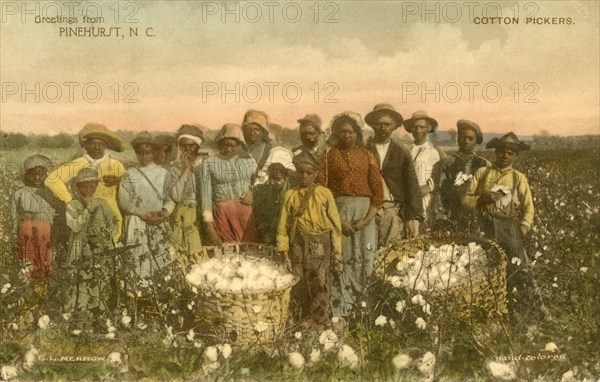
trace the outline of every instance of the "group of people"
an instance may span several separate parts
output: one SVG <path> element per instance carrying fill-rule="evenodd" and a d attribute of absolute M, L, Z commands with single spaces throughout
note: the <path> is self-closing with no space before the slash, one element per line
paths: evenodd
<path fill-rule="evenodd" d="M 67 261 L 104 256 L 111 249 L 126 248 L 138 278 L 146 279 L 172 259 L 188 264 L 203 261 L 207 255 L 203 247 L 229 243 L 252 242 L 273 245 L 288 270 L 302 278 L 292 289 L 292 303 L 298 319 L 325 326 L 332 315 L 346 317 L 361 299 L 373 270 L 376 249 L 398 239 L 413 237 L 440 228 L 474 232 L 479 228 L 503 247 L 510 258 L 519 257 L 527 269 L 528 261 L 522 238 L 532 226 L 534 211 L 533 200 L 526 177 L 511 166 L 520 152 L 529 148 L 512 133 L 491 140 L 486 147 L 496 149 L 493 164 L 473 152 L 484 141 L 480 127 L 470 120 L 457 121 L 458 152 L 448 155 L 427 138 L 439 127 L 436 120 L 421 110 L 406 120 L 390 104 L 378 104 L 363 119 L 373 132 L 369 135 L 359 113 L 342 112 L 331 119 L 329 137 L 325 142 L 321 118 L 313 113 L 298 120 L 301 146 L 289 150 L 276 144 L 269 135 L 269 118 L 265 112 L 250 110 L 245 114 L 241 125 L 226 123 L 215 137 L 218 152 L 210 157 L 201 153 L 205 128 L 199 125 L 182 125 L 173 136 L 141 132 L 131 141 L 138 163 L 127 168 L 107 151 L 124 151 L 120 137 L 100 124 L 88 123 L 78 134 L 84 154 L 53 169 L 50 159 L 38 154 L 28 157 L 23 164 L 23 185 L 14 194 L 13 200 L 18 256 L 32 264 L 31 278 L 50 277 L 53 251 L 68 226 Z M 97 290 L 78 288 L 67 305 L 74 309 L 100 309 Z M 408 147 L 391 136 L 402 125 L 415 139 Z M 539 299 L 539 291 L 530 275 L 525 278 L 532 297 Z M 79 272 L 82 279 L 93 277 L 90 272 Z"/>

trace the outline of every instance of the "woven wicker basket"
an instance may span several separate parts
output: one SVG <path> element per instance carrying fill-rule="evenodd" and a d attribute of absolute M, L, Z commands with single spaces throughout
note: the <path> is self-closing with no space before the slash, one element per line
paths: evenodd
<path fill-rule="evenodd" d="M 410 257 L 415 255 L 419 250 L 427 249 L 431 246 L 438 247 L 445 244 L 467 245 L 471 242 L 478 244 L 485 250 L 486 256 L 485 260 L 473 265 L 468 276 L 461 279 L 459 283 L 445 290 L 432 292 L 435 298 L 440 298 L 452 302 L 461 315 L 467 317 L 471 315 L 476 309 L 485 311 L 489 314 L 493 313 L 504 314 L 508 312 L 507 305 L 506 273 L 507 263 L 506 255 L 500 246 L 492 241 L 479 238 L 460 235 L 450 235 L 443 237 L 422 237 L 398 241 L 379 250 L 376 272 L 381 277 L 390 276 L 396 273 L 396 266 L 398 262 L 405 261 Z"/>
<path fill-rule="evenodd" d="M 254 291 L 244 291 L 240 293 L 226 292 L 219 292 L 203 290 L 200 294 L 201 320 L 209 324 L 217 337 L 221 340 L 240 346 L 255 344 L 266 344 L 274 342 L 282 335 L 288 316 L 291 289 L 298 281 L 297 277 L 292 284 L 284 288 Z M 273 253 L 272 249 L 267 246 L 242 245 L 240 256 L 266 257 L 272 259 Z M 214 255 L 219 255 L 217 250 Z"/>

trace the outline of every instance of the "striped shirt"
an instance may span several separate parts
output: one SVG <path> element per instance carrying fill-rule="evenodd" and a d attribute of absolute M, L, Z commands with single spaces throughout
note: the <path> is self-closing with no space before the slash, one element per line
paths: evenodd
<path fill-rule="evenodd" d="M 16 228 L 18 222 L 26 220 L 41 220 L 53 222 L 55 211 L 49 203 L 36 192 L 40 189 L 34 187 L 24 186 L 15 192 L 13 199 L 13 204 L 12 208 L 13 214 L 13 223 Z"/>
<path fill-rule="evenodd" d="M 257 165 L 253 158 L 242 158 L 238 156 L 226 160 L 217 155 L 207 158 L 201 167 L 200 194 L 201 202 L 203 213 L 203 219 L 207 222 L 213 222 L 213 217 L 212 212 L 214 204 L 224 201 L 240 198 L 244 193 L 250 189 L 252 175 L 256 169 Z"/>

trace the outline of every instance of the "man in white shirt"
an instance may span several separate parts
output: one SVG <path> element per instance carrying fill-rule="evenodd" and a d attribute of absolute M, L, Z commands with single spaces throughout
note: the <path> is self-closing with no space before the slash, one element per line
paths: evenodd
<path fill-rule="evenodd" d="M 428 135 L 438 129 L 438 122 L 424 111 L 418 111 L 413 113 L 411 118 L 404 121 L 404 128 L 413 136 L 414 141 L 409 147 L 411 155 L 415 168 L 422 196 L 422 201 L 426 225 L 433 216 L 433 210 L 435 203 L 432 203 L 434 189 L 435 187 L 432 175 L 434 167 L 440 160 L 447 156 L 444 152 L 428 140 Z"/>

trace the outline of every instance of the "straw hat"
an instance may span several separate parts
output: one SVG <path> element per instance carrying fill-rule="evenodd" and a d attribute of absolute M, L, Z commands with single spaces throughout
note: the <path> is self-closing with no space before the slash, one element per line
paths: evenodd
<path fill-rule="evenodd" d="M 123 142 L 119 136 L 102 125 L 97 123 L 87 123 L 79 133 L 79 140 L 81 145 L 83 145 L 83 142 L 89 139 L 95 138 L 100 139 L 106 142 L 106 147 L 111 150 L 118 152 L 122 152 L 124 148 Z"/>
<path fill-rule="evenodd" d="M 509 132 L 500 138 L 495 137 L 487 143 L 486 148 L 492 148 L 497 149 L 504 148 L 508 148 L 517 152 L 530 149 L 530 146 L 519 140 L 517 136 L 513 132 Z"/>
<path fill-rule="evenodd" d="M 411 133 L 415 122 L 420 119 L 425 119 L 430 123 L 431 127 L 429 133 L 432 133 L 437 130 L 438 126 L 438 122 L 433 118 L 429 116 L 427 112 L 423 111 L 417 111 L 412 114 L 411 118 L 404 121 L 404 127 L 407 132 Z"/>
<path fill-rule="evenodd" d="M 457 122 L 457 130 L 459 131 L 463 129 L 468 129 L 473 130 L 476 134 L 477 139 L 475 143 L 480 144 L 483 142 L 483 137 L 482 132 L 478 124 L 468 120 L 462 119 L 458 121 Z"/>
<path fill-rule="evenodd" d="M 396 122 L 396 126 L 400 126 L 403 122 L 403 118 L 401 114 L 397 112 L 393 106 L 389 104 L 385 103 L 382 103 L 375 105 L 372 111 L 368 113 L 365 117 L 365 121 L 369 126 L 373 126 L 376 121 L 376 119 L 380 114 L 385 113 L 390 115 L 394 118 Z"/>
<path fill-rule="evenodd" d="M 215 142 L 219 142 L 224 139 L 234 139 L 238 141 L 245 151 L 246 147 L 241 127 L 239 125 L 232 123 L 227 124 L 223 125 L 221 129 L 215 138 Z"/>

